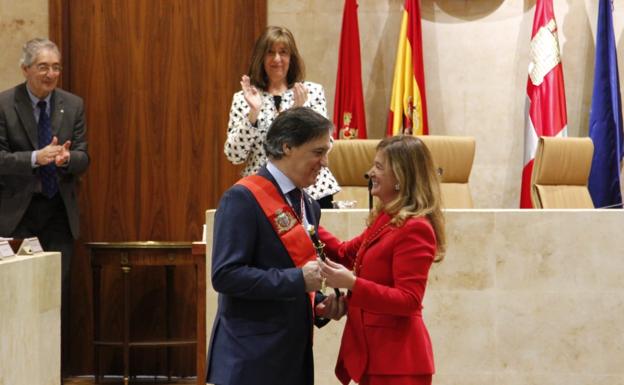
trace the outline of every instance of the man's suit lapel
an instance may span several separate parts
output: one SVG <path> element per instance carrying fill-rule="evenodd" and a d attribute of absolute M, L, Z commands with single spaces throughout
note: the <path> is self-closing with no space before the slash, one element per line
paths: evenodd
<path fill-rule="evenodd" d="M 308 221 L 313 220 L 313 224 L 317 229 L 319 224 L 320 214 L 318 210 L 317 210 L 312 198 L 306 193 L 304 193 L 304 197 L 305 197 L 304 201 L 306 213 L 312 214 L 308 217 Z"/>
<path fill-rule="evenodd" d="M 311 197 L 306 193 L 304 191 L 304 202 L 306 213 L 310 213 L 312 214 L 307 216 L 308 221 L 313 220 L 315 228 L 318 228 L 320 213 L 316 209 Z M 286 204 L 289 204 L 288 201 L 281 190 L 279 186 L 273 177 L 264 165 L 258 170 L 257 174 L 270 180 L 276 187 Z"/>
<path fill-rule="evenodd" d="M 37 125 L 34 116 L 32 104 L 26 89 L 26 82 L 16 88 L 15 95 L 15 106 L 17 113 L 29 139 L 33 148 L 34 149 L 38 149 L 38 142 Z"/>
<path fill-rule="evenodd" d="M 54 91 L 51 100 L 51 104 L 53 108 L 51 111 L 52 115 L 51 117 L 51 121 L 52 135 L 58 138 L 61 125 L 62 119 L 64 112 L 64 101 L 62 97 L 58 92 Z M 59 142 L 58 144 L 63 144 Z"/>

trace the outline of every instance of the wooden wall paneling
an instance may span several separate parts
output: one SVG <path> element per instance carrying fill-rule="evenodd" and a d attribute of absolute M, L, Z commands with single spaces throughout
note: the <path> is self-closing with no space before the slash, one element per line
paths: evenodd
<path fill-rule="evenodd" d="M 230 165 L 223 153 L 231 96 L 238 88 L 241 74 L 245 73 L 254 41 L 266 24 L 266 0 L 210 0 L 50 0 L 50 35 L 62 49 L 64 60 L 64 87 L 85 98 L 91 164 L 80 185 L 82 232 L 72 270 L 72 341 L 69 367 L 64 371 L 73 374 L 92 374 L 91 268 L 82 242 L 101 241 L 158 240 L 189 241 L 200 239 L 206 209 L 215 207 L 222 192 L 238 179 L 240 168 Z M 132 337 L 147 337 L 164 332 L 164 272 L 145 269 L 132 270 L 132 307 L 137 315 L 148 316 L 146 321 L 132 324 Z M 173 333 L 182 336 L 193 332 L 194 301 L 191 272 L 180 269 L 174 272 L 174 290 L 181 300 L 173 311 L 184 316 L 173 327 Z M 121 332 L 119 290 L 120 271 L 112 270 L 102 273 L 103 302 L 101 323 L 108 326 L 107 334 L 116 335 Z M 163 350 L 141 350 L 132 357 L 133 374 L 165 374 Z M 190 375 L 194 373 L 193 349 L 180 349 L 172 355 L 173 375 Z M 119 350 L 102 351 L 102 367 L 109 373 L 121 373 L 121 358 Z"/>
<path fill-rule="evenodd" d="M 217 68 L 232 68 L 217 79 L 217 87 L 214 91 L 213 99 L 219 102 L 218 111 L 227 111 L 218 127 L 214 131 L 215 136 L 213 144 L 219 161 L 215 166 L 214 173 L 218 176 L 215 185 L 215 194 L 217 198 L 241 176 L 242 166 L 233 166 L 226 158 L 223 151 L 223 147 L 227 134 L 228 113 L 230 108 L 233 93 L 240 90 L 240 79 L 242 75 L 247 73 L 254 42 L 267 25 L 267 6 L 266 1 L 254 1 L 238 0 L 222 4 L 221 18 L 214 23 L 215 30 L 216 50 L 221 55 L 218 59 Z M 242 13 L 241 9 L 246 9 Z M 241 44 L 244 40 L 245 44 Z"/>
<path fill-rule="evenodd" d="M 61 53 L 66 52 L 65 47 L 68 47 L 68 43 L 69 35 L 64 31 L 68 31 L 69 15 L 69 0 L 48 0 L 49 18 L 49 39 L 56 43 Z M 67 90 L 71 89 L 68 78 L 61 73 L 58 83 L 58 86 Z M 71 62 L 68 60 L 64 60 L 64 73 L 71 73 Z"/>

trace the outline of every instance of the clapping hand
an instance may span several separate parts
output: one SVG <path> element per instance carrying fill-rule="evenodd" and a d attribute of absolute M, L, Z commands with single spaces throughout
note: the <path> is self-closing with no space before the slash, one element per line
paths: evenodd
<path fill-rule="evenodd" d="M 255 86 L 251 85 L 250 79 L 248 75 L 243 75 L 240 82 L 243 93 L 244 98 L 250 108 L 249 117 L 250 122 L 254 124 L 256 120 L 262 104 L 262 97 L 261 93 L 257 90 Z"/>
<path fill-rule="evenodd" d="M 63 166 L 67 164 L 69 161 L 70 157 L 70 153 L 71 141 L 67 141 L 61 146 L 60 147 L 60 151 L 58 155 L 56 155 L 55 159 L 55 163 L 57 167 Z"/>
<path fill-rule="evenodd" d="M 304 105 L 307 100 L 308 94 L 308 92 L 306 88 L 303 83 L 295 83 L 294 88 L 293 86 L 294 102 L 294 107 L 300 107 Z"/>
<path fill-rule="evenodd" d="M 53 137 L 51 143 L 37 151 L 36 156 L 36 163 L 41 166 L 47 165 L 53 162 L 55 162 L 56 158 L 62 154 L 62 146 L 58 145 L 58 141 L 57 137 Z"/>

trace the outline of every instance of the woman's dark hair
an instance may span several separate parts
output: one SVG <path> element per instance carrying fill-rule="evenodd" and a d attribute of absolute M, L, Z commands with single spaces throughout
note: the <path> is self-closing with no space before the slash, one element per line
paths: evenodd
<path fill-rule="evenodd" d="M 264 67 L 264 59 L 266 55 L 276 43 L 284 44 L 290 56 L 288 72 L 286 78 L 289 89 L 294 85 L 294 83 L 303 81 L 305 77 L 305 70 L 303 61 L 299 53 L 292 33 L 286 27 L 269 26 L 257 40 L 254 47 L 248 74 L 250 78 L 251 84 L 261 89 L 266 90 L 268 86 L 269 79 Z"/>

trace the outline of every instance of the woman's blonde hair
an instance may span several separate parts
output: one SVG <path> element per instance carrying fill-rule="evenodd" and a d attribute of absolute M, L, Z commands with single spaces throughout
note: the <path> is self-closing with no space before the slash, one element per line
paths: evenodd
<path fill-rule="evenodd" d="M 443 259 L 446 248 L 445 222 L 441 207 L 441 198 L 439 178 L 434 166 L 430 152 L 421 140 L 416 137 L 408 135 L 400 135 L 383 139 L 377 146 L 377 151 L 383 153 L 398 182 L 399 191 L 397 197 L 386 205 L 377 204 L 368 219 L 370 225 L 382 210 L 392 216 L 392 225 L 400 226 L 411 217 L 426 217 L 430 222 L 435 232 L 437 243 L 437 256 L 435 261 L 439 262 Z"/>
<path fill-rule="evenodd" d="M 292 33 L 286 27 L 268 26 L 257 40 L 254 47 L 248 74 L 253 85 L 263 90 L 267 90 L 269 79 L 264 67 L 264 60 L 265 56 L 273 46 L 274 44 L 279 43 L 284 44 L 290 56 L 289 66 L 286 79 L 289 88 L 293 87 L 294 83 L 303 81 L 305 76 L 305 70 L 303 61 L 299 53 Z"/>

